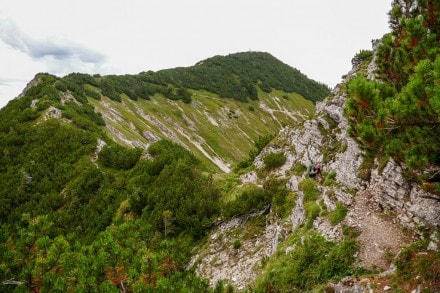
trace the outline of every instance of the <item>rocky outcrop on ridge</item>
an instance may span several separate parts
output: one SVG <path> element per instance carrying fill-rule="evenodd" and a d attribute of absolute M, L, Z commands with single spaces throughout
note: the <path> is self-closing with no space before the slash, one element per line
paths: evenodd
<path fill-rule="evenodd" d="M 414 229 L 426 227 L 436 229 L 440 228 L 440 198 L 423 190 L 416 184 L 405 180 L 402 174 L 405 167 L 390 159 L 384 168 L 377 167 L 371 171 L 371 176 L 367 181 L 359 176 L 362 167 L 363 153 L 356 140 L 348 135 L 348 122 L 342 113 L 347 96 L 344 90 L 345 83 L 355 75 L 362 65 L 362 60 L 353 59 L 353 68 L 342 83 L 336 86 L 329 97 L 317 105 L 314 119 L 306 121 L 302 127 L 284 127 L 276 139 L 272 142 L 256 157 L 254 164 L 257 169 L 264 168 L 264 158 L 268 153 L 281 152 L 286 156 L 286 164 L 272 172 L 271 176 L 286 179 L 288 188 L 297 195 L 295 206 L 288 221 L 277 225 L 275 230 L 272 222 L 267 224 L 264 232 L 254 238 L 259 240 L 246 242 L 245 249 L 241 250 L 240 255 L 232 249 L 220 249 L 222 244 L 211 244 L 219 239 L 216 232 L 212 233 L 210 242 L 193 261 L 199 274 L 211 280 L 213 285 L 218 280 L 225 279 L 240 289 L 251 283 L 258 271 L 258 265 L 264 257 L 270 257 L 275 251 L 273 244 L 267 236 L 277 230 L 283 232 L 277 234 L 276 241 L 280 241 L 302 224 L 305 220 L 302 192 L 298 189 L 298 183 L 305 178 L 293 172 L 299 166 L 304 168 L 313 163 L 322 162 L 324 175 L 331 179 L 334 183 L 320 185 L 321 199 L 328 211 L 334 210 L 337 202 L 341 202 L 348 207 L 349 212 L 342 224 L 331 225 L 325 217 L 317 217 L 312 226 L 328 240 L 337 241 L 342 238 L 342 225 L 354 227 L 360 231 L 359 241 L 362 247 L 358 256 L 360 266 L 368 268 L 380 268 L 385 271 L 390 269 L 389 264 L 384 261 L 386 252 L 396 255 L 401 248 L 408 244 L 408 236 L 402 233 L 401 225 Z M 353 280 L 349 278 L 338 283 L 328 285 L 338 292 L 363 292 L 371 289 L 372 283 L 368 280 Z M 261 186 L 265 178 L 259 178 L 255 170 L 240 176 L 243 183 L 251 183 Z M 374 78 L 374 59 L 367 68 L 367 77 Z M 212 265 L 214 259 L 228 264 L 219 269 Z M 259 247 L 272 247 L 264 253 L 253 253 Z M 431 247 L 438 248 L 438 242 L 436 237 L 431 237 Z M 224 229 L 228 224 L 222 224 L 222 233 L 226 235 L 233 230 Z M 225 271 L 231 272 L 231 276 L 224 275 Z M 274 217 L 270 212 L 267 217 Z M 223 246 L 228 242 L 223 240 Z M 286 230 L 286 223 L 290 226 Z"/>

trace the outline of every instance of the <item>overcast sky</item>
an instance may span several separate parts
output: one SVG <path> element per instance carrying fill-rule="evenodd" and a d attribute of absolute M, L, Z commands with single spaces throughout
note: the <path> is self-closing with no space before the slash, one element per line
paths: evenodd
<path fill-rule="evenodd" d="M 187 0 L 91 0 L 40 0 L 36 1 L 20 0 L 2 0 L 0 7 L 0 108 L 19 94 L 37 72 L 47 72 L 60 76 L 73 72 L 109 74 L 133 74 L 145 71 L 192 65 L 199 61 L 213 56 L 245 51 L 265 51 L 317 81 L 334 87 L 351 68 L 351 58 L 362 49 L 371 49 L 371 40 L 379 38 L 389 31 L 387 14 L 391 7 L 391 1 L 377 0 Z"/>

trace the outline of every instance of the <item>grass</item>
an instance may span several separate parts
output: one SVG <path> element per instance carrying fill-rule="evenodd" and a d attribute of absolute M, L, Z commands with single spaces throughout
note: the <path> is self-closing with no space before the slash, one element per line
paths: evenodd
<path fill-rule="evenodd" d="M 352 265 L 355 260 L 354 256 L 358 249 L 358 245 L 354 240 L 349 238 L 339 243 L 335 243 L 327 241 L 316 232 L 312 230 L 304 231 L 300 230 L 290 236 L 278 247 L 277 251 L 265 264 L 264 272 L 257 278 L 255 286 L 255 292 L 319 292 L 314 290 L 331 279 L 339 279 L 352 273 Z M 287 254 L 286 252 L 287 247 L 292 248 Z"/>
<path fill-rule="evenodd" d="M 146 145 L 150 142 L 142 134 L 147 131 L 159 137 L 168 138 L 184 145 L 213 171 L 220 171 L 217 165 L 205 156 L 192 142 L 197 141 L 210 156 L 219 158 L 233 166 L 241 160 L 247 159 L 249 152 L 254 145 L 254 140 L 269 133 L 277 133 L 282 125 L 295 124 L 314 111 L 314 104 L 297 94 L 275 91 L 269 94 L 260 92 L 260 100 L 243 103 L 231 99 L 221 98 L 214 94 L 204 91 L 192 91 L 193 97 L 193 102 L 189 104 L 169 100 L 159 95 L 152 96 L 150 101 L 146 100 L 133 101 L 122 95 L 123 103 L 115 102 L 103 96 L 100 101 L 89 98 L 89 101 L 98 112 L 108 112 L 110 107 L 119 112 L 121 117 L 121 121 L 113 122 L 109 119 L 105 118 L 106 123 L 116 129 L 128 139 Z M 107 130 L 107 134 L 119 142 L 124 143 L 116 134 Z M 273 115 L 259 106 L 261 102 L 273 110 Z M 153 120 L 158 121 L 171 131 L 168 131 L 156 125 Z M 152 119 L 143 118 L 138 110 L 142 111 Z M 227 115 L 231 109 L 235 114 L 232 120 Z M 176 130 L 178 126 L 185 135 Z M 189 123 L 185 116 L 193 122 Z M 288 99 L 282 98 L 284 94 Z M 103 104 L 108 102 L 109 106 Z"/>
<path fill-rule="evenodd" d="M 339 202 L 336 203 L 336 207 L 333 211 L 329 212 L 327 216 L 329 220 L 332 225 L 336 225 L 345 219 L 345 218 L 347 214 L 348 210 L 343 203 Z"/>
<path fill-rule="evenodd" d="M 306 202 L 315 201 L 318 199 L 319 195 L 319 189 L 318 189 L 316 181 L 312 179 L 304 179 L 304 180 L 300 182 L 298 186 L 301 191 L 303 191 L 304 197 L 304 201 Z"/>

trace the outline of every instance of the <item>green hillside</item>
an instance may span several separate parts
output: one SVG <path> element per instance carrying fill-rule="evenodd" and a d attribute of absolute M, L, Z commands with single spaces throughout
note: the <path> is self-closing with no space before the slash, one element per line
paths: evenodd
<path fill-rule="evenodd" d="M 258 137 L 276 133 L 284 125 L 297 125 L 312 113 L 314 108 L 312 103 L 295 94 L 289 94 L 279 91 L 268 94 L 261 92 L 259 100 L 246 103 L 237 102 L 231 99 L 223 99 L 209 92 L 191 90 L 192 102 L 188 104 L 167 99 L 160 95 L 153 96 L 150 101 L 143 100 L 135 101 L 122 97 L 123 103 L 116 102 L 104 97 L 99 101 L 91 100 L 90 102 L 105 120 L 106 126 L 104 131 L 118 143 L 146 148 L 152 142 L 160 138 L 164 138 L 177 142 L 193 153 L 213 170 L 220 170 L 226 172 L 236 163 L 246 158 Z"/>
<path fill-rule="evenodd" d="M 35 80 L 37 84 L 27 90 L 23 98 L 32 101 L 25 107 L 27 112 L 46 117 L 54 111 L 83 129 L 101 131 L 118 143 L 146 149 L 150 143 L 162 138 L 168 139 L 181 145 L 194 154 L 211 170 L 228 172 L 234 164 L 246 158 L 258 137 L 277 133 L 282 126 L 299 124 L 314 112 L 313 101 L 321 99 L 329 93 L 328 88 L 314 81 L 308 79 L 297 71 L 266 53 L 257 53 L 251 52 L 234 54 L 224 57 L 214 57 L 187 68 L 180 68 L 122 76 L 103 76 L 74 73 L 62 78 L 44 74 L 37 75 Z M 12 111 L 5 108 L 4 112 Z"/>
<path fill-rule="evenodd" d="M 248 98 L 258 100 L 258 89 L 268 93 L 275 89 L 290 93 L 297 93 L 314 102 L 319 101 L 326 97 L 329 93 L 329 89 L 325 85 L 309 79 L 298 70 L 283 63 L 268 53 L 258 52 L 235 53 L 227 56 L 216 56 L 200 62 L 194 66 L 186 68 L 179 68 L 168 70 L 163 70 L 156 73 L 144 73 L 140 75 L 147 77 L 154 81 L 172 84 L 179 87 L 198 89 L 203 89 L 217 94 L 222 97 L 228 97 L 245 102 Z"/>
<path fill-rule="evenodd" d="M 214 288 L 189 265 L 192 256 L 213 239 L 213 259 L 206 258 L 210 267 L 220 262 L 231 268 L 231 258 L 215 259 L 220 251 L 229 249 L 242 269 L 246 264 L 240 256 L 250 242 L 262 258 L 252 253 L 256 266 L 248 266 L 258 273 L 245 290 L 252 292 L 334 292 L 327 282 L 339 282 L 350 287 L 351 280 L 362 283 L 367 279 L 376 279 L 378 285 L 367 290 L 439 290 L 439 251 L 421 252 L 436 242 L 422 227 L 415 227 L 423 240 L 402 250 L 393 261 L 391 252 L 383 251 L 388 264 L 394 263 L 396 270 L 382 273 L 378 267 L 368 270 L 354 265 L 359 259 L 358 228 L 343 223 L 345 217 L 358 212 L 355 201 L 346 206 L 341 198 L 355 194 L 356 190 L 336 180 L 337 173 L 324 170 L 322 184 L 305 177 L 304 163 L 293 161 L 292 132 L 283 131 L 283 139 L 271 141 L 284 125 L 309 129 L 302 123 L 314 115 L 315 103 L 329 94 L 329 89 L 266 53 L 247 52 L 209 58 L 190 67 L 144 72 L 134 75 L 93 75 L 74 73 L 61 78 L 45 73 L 38 74 L 19 97 L 0 110 L 0 292 L 235 292 L 234 287 L 220 280 Z M 376 52 L 377 80 L 369 80 L 364 73 L 374 54 L 364 51 L 356 56 L 364 62 L 357 76 L 348 82 L 343 97 L 347 97 L 346 110 L 352 136 L 356 137 L 366 152 L 359 176 L 368 177 L 372 168 L 382 167 L 390 157 L 409 166 L 402 174 L 405 178 L 424 183 L 423 188 L 436 196 L 440 193 L 439 172 L 440 54 L 440 7 L 437 1 L 395 1 L 390 16 L 391 34 L 385 36 Z M 327 152 L 347 151 L 347 141 L 339 141 L 341 128 L 323 116 L 313 127 L 323 135 L 330 127 L 336 136 L 322 139 L 322 147 L 335 143 Z M 336 224 L 341 228 L 340 242 L 326 239 L 315 228 L 315 220 L 328 220 L 331 235 Z M 355 214 L 358 219 L 379 217 L 378 203 L 365 202 L 365 214 Z M 207 238 L 208 233 L 223 224 L 232 226 Z M 386 219 L 395 224 L 394 213 L 385 207 Z M 263 234 L 272 254 L 261 246 Z M 265 154 L 252 165 L 254 159 L 262 150 Z M 271 225 L 271 233 L 263 232 Z"/>
<path fill-rule="evenodd" d="M 297 71 L 262 53 L 239 53 L 240 69 L 227 57 L 215 57 L 188 69 L 192 74 L 182 74 L 182 69 L 122 76 L 94 76 L 76 73 L 61 78 L 48 74 L 38 74 L 19 98 L 12 101 L 0 111 L 0 291 L 88 292 L 149 291 L 173 291 L 179 288 L 188 292 L 210 291 L 208 283 L 185 269 L 193 248 L 205 235 L 231 203 L 225 203 L 212 173 L 227 172 L 238 163 L 262 148 L 262 141 L 266 141 L 284 125 L 298 125 L 315 111 L 313 102 L 295 91 L 291 83 Z M 257 64 L 268 66 L 267 76 L 257 76 Z M 218 79 L 235 79 L 238 84 L 211 82 Z M 178 76 L 204 80 L 176 81 Z M 269 74 L 270 70 L 287 75 L 283 78 Z M 271 200 L 272 194 L 269 190 L 265 192 L 265 200 Z M 288 196 L 283 193 L 276 200 Z M 307 91 L 315 93 L 313 86 Z M 210 62 L 220 59 L 215 65 Z M 248 92 L 241 91 L 244 85 Z"/>

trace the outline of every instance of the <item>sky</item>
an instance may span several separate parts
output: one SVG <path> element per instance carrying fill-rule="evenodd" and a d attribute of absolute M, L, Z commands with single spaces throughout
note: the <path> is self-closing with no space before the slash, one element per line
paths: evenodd
<path fill-rule="evenodd" d="M 19 0 L 0 0 L 0 108 L 20 94 L 28 82 L 39 72 L 47 72 L 61 77 L 72 72 L 108 74 L 135 74 L 143 71 L 164 69 L 192 65 L 209 57 L 247 51 L 263 51 L 271 54 L 283 62 L 299 70 L 310 78 L 332 87 L 341 81 L 341 77 L 351 69 L 351 59 L 359 50 L 371 49 L 371 40 L 380 38 L 390 31 L 388 24 L 388 12 L 391 7 L 391 0 L 229 0 L 87 0 L 41 0 L 37 1 Z"/>

